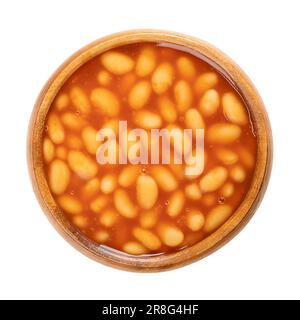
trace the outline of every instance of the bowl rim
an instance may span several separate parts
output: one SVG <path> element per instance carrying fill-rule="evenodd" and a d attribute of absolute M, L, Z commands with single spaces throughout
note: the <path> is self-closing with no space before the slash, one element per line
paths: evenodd
<path fill-rule="evenodd" d="M 74 247 L 87 256 L 103 264 L 123 270 L 139 272 L 152 272 L 168 270 L 183 266 L 203 258 L 215 251 L 232 239 L 244 227 L 254 214 L 262 199 L 267 188 L 272 166 L 272 151 L 273 147 L 270 123 L 262 100 L 252 82 L 237 64 L 221 51 L 205 41 L 189 36 L 174 32 L 149 29 L 138 29 L 113 34 L 99 39 L 85 46 L 75 53 L 64 62 L 60 66 L 51 76 L 40 93 L 33 109 L 29 125 L 27 139 L 27 159 L 29 172 L 33 188 L 39 203 L 48 219 L 59 233 L 64 238 Z M 242 202 L 229 219 L 219 228 L 207 237 L 192 246 L 173 253 L 149 256 L 133 256 L 94 243 L 71 226 L 55 202 L 48 187 L 43 169 L 42 144 L 43 130 L 47 114 L 53 100 L 61 87 L 70 75 L 82 65 L 95 56 L 107 50 L 123 45 L 142 42 L 161 42 L 181 46 L 197 52 L 217 68 L 231 81 L 242 96 L 250 112 L 257 136 L 257 159 L 251 184 Z"/>

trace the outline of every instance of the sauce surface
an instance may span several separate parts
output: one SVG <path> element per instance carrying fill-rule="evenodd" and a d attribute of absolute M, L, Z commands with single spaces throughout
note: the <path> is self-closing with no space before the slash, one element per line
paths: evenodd
<path fill-rule="evenodd" d="M 115 48 L 91 59 L 71 76 L 60 90 L 48 113 L 43 142 L 44 167 L 52 195 L 71 223 L 94 242 L 131 254 L 153 254 L 177 251 L 200 241 L 216 230 L 231 216 L 242 201 L 250 185 L 256 161 L 256 139 L 249 112 L 235 88 L 212 66 L 200 58 L 177 47 L 172 48 L 162 43 L 139 43 Z M 183 130 L 188 129 L 204 129 L 204 171 L 194 175 L 186 175 L 187 163 L 175 164 L 172 156 L 170 164 L 150 164 L 151 157 L 150 130 L 163 128 Z M 116 164 L 99 164 L 99 147 L 109 140 L 109 136 L 102 142 L 96 140 L 99 129 L 110 128 L 116 133 L 116 147 L 120 145 L 118 134 L 120 121 L 126 121 L 128 129 L 143 128 L 148 137 L 139 144 L 148 150 L 148 163 L 131 164 L 141 156 L 141 151 L 134 152 L 134 141 L 127 142 L 127 164 L 118 164 L 118 147 L 110 156 L 116 159 Z M 176 153 L 179 144 L 171 139 L 172 154 Z M 160 150 L 159 161 L 164 150 L 161 142 L 155 146 Z"/>

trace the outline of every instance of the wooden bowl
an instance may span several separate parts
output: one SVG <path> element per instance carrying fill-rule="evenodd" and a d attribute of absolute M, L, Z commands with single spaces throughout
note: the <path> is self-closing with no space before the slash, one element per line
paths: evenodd
<path fill-rule="evenodd" d="M 35 193 L 41 206 L 49 220 L 63 237 L 78 250 L 94 260 L 110 266 L 130 271 L 148 272 L 161 271 L 180 267 L 200 259 L 215 251 L 236 235 L 245 225 L 254 214 L 265 192 L 268 182 L 272 164 L 272 136 L 267 114 L 260 96 L 247 76 L 229 57 L 208 43 L 185 35 L 170 32 L 150 30 L 136 30 L 116 34 L 97 40 L 77 52 L 61 65 L 48 81 L 38 98 L 33 111 L 29 127 L 28 138 L 28 162 L 30 175 Z M 257 136 L 257 159 L 253 177 L 250 187 L 243 201 L 231 217 L 217 230 L 199 243 L 175 253 L 145 257 L 133 256 L 96 244 L 79 232 L 71 225 L 55 202 L 48 187 L 43 166 L 42 147 L 42 139 L 46 116 L 54 98 L 68 77 L 76 70 L 90 59 L 109 49 L 128 44 L 147 41 L 152 42 L 163 42 L 183 46 L 198 53 L 222 73 L 235 87 L 243 98 L 251 114 Z"/>

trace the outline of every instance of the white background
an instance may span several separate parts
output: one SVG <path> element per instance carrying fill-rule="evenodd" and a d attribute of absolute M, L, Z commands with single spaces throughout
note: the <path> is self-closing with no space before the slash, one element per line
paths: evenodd
<path fill-rule="evenodd" d="M 300 176 L 299 172 L 300 156 L 299 148 L 300 108 L 299 102 L 300 82 L 300 33 L 299 1 L 198 1 L 145 1 L 141 0 L 115 1 L 19 1 L 0 1 L 0 136 L 1 142 L 0 167 L 0 298 L 19 298 L 148 299 L 189 299 L 300 298 Z M 266 105 L 272 125 L 274 140 L 274 164 L 270 184 L 263 202 L 253 219 L 237 237 L 220 250 L 202 261 L 174 271 L 156 274 L 138 274 L 115 270 L 92 261 L 75 250 L 59 236 L 44 216 L 34 196 L 28 176 L 26 160 L 26 142 L 27 126 L 34 102 L 42 86 L 54 70 L 71 54 L 84 45 L 100 37 L 116 32 L 135 28 L 156 28 L 181 32 L 207 40 L 228 54 L 246 71 L 257 87 Z"/>

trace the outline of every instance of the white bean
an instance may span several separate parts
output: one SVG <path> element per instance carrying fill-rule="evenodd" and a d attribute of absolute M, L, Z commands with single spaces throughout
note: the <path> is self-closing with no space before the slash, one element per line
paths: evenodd
<path fill-rule="evenodd" d="M 180 80 L 175 84 L 174 89 L 174 93 L 176 104 L 177 109 L 179 113 L 183 113 L 189 108 L 192 106 L 193 99 L 193 95 L 192 91 L 188 82 L 184 80 Z"/>
<path fill-rule="evenodd" d="M 70 90 L 70 97 L 71 101 L 76 109 L 77 110 L 81 113 L 84 114 L 89 114 L 91 110 L 90 102 L 89 101 L 87 96 L 83 90 L 80 87 L 76 86 Z"/>
<path fill-rule="evenodd" d="M 185 201 L 185 197 L 183 192 L 180 190 L 176 191 L 170 197 L 168 206 L 166 210 L 167 214 L 171 217 L 175 217 L 179 215 L 182 211 L 184 206 Z"/>
<path fill-rule="evenodd" d="M 128 102 L 131 108 L 137 110 L 135 109 L 140 109 L 144 107 L 147 103 L 150 97 L 152 89 L 150 84 L 147 80 L 142 80 L 134 85 L 130 91 L 129 93 Z"/>
<path fill-rule="evenodd" d="M 233 195 L 235 189 L 233 184 L 229 182 L 225 184 L 223 184 L 225 185 L 221 188 L 220 193 L 222 196 L 227 198 Z"/>
<path fill-rule="evenodd" d="M 133 229 L 133 234 L 135 238 L 141 242 L 144 246 L 150 250 L 158 250 L 161 246 L 161 242 L 157 236 L 152 232 L 148 230 L 138 227 L 137 227 Z"/>
<path fill-rule="evenodd" d="M 235 165 L 230 171 L 230 175 L 231 179 L 235 181 L 235 182 L 242 183 L 246 178 L 246 173 L 244 169 L 241 165 Z"/>
<path fill-rule="evenodd" d="M 55 153 L 55 148 L 51 140 L 47 138 L 45 138 L 43 142 L 43 155 L 46 162 L 48 163 L 52 161 L 54 157 Z"/>
<path fill-rule="evenodd" d="M 207 136 L 208 141 L 212 143 L 228 144 L 238 140 L 241 134 L 241 128 L 238 126 L 234 124 L 220 123 L 218 123 L 213 125 L 208 129 Z"/>
<path fill-rule="evenodd" d="M 79 116 L 74 114 L 70 112 L 65 112 L 61 117 L 62 124 L 69 129 L 74 130 L 78 130 L 82 129 L 85 124 L 86 123 L 84 119 Z"/>
<path fill-rule="evenodd" d="M 116 134 L 114 135 L 118 135 L 119 131 L 119 120 L 117 119 L 111 119 L 107 121 L 103 124 L 102 129 L 110 129 Z"/>
<path fill-rule="evenodd" d="M 95 213 L 99 213 L 105 208 L 108 203 L 108 198 L 105 196 L 101 195 L 97 197 L 90 203 L 90 210 Z"/>
<path fill-rule="evenodd" d="M 156 113 L 144 110 L 140 111 L 138 111 L 135 115 L 135 123 L 142 128 L 147 129 L 160 128 L 162 125 L 162 121 L 161 117 L 157 114 Z"/>
<path fill-rule="evenodd" d="M 70 181 L 70 171 L 68 167 L 64 161 L 56 159 L 51 163 L 49 173 L 49 184 L 51 191 L 55 194 L 60 194 L 64 193 Z"/>
<path fill-rule="evenodd" d="M 218 82 L 218 77 L 216 73 L 212 72 L 206 72 L 197 77 L 194 87 L 196 94 L 199 95 L 208 90 L 213 88 Z"/>
<path fill-rule="evenodd" d="M 212 89 L 210 89 L 204 93 L 199 102 L 199 109 L 200 111 L 203 115 L 208 117 L 213 115 L 218 109 L 220 105 L 220 99 L 219 94 L 216 90 Z"/>
<path fill-rule="evenodd" d="M 81 229 L 86 228 L 88 225 L 88 218 L 84 216 L 80 215 L 77 215 L 73 217 L 72 221 L 74 225 Z"/>
<path fill-rule="evenodd" d="M 184 235 L 183 233 L 177 226 L 173 225 L 165 224 L 161 224 L 158 228 L 158 233 L 160 237 L 160 238 L 164 244 L 170 247 L 174 247 L 178 246 L 182 243 L 184 239 Z"/>
<path fill-rule="evenodd" d="M 114 209 L 110 208 L 106 209 L 101 213 L 101 214 L 99 218 L 99 223 L 108 228 L 112 227 L 116 223 L 118 218 L 118 214 Z"/>
<path fill-rule="evenodd" d="M 196 183 L 191 183 L 185 187 L 185 195 L 188 199 L 193 200 L 197 200 L 201 199 L 202 195 L 202 193 L 198 184 Z"/>
<path fill-rule="evenodd" d="M 228 173 L 226 168 L 219 166 L 212 169 L 201 178 L 200 183 L 200 188 L 202 192 L 213 192 L 220 188 L 224 183 L 228 177 Z"/>
<path fill-rule="evenodd" d="M 105 194 L 108 194 L 113 192 L 117 186 L 117 178 L 115 174 L 107 174 L 105 175 L 104 175 L 100 182 L 100 187 L 101 191 Z"/>
<path fill-rule="evenodd" d="M 137 201 L 141 208 L 145 209 L 147 210 L 152 208 L 156 202 L 158 197 L 158 188 L 156 183 L 154 179 L 150 176 L 144 175 L 140 175 L 137 180 L 137 184 L 136 188 L 137 194 Z"/>
<path fill-rule="evenodd" d="M 189 58 L 182 56 L 177 59 L 176 64 L 177 69 L 181 77 L 188 80 L 192 80 L 196 75 L 196 70 L 194 64 Z"/>
<path fill-rule="evenodd" d="M 155 226 L 158 220 L 158 214 L 157 210 L 153 209 L 152 209 L 140 213 L 140 217 L 139 220 L 141 227 L 146 228 L 151 228 Z"/>
<path fill-rule="evenodd" d="M 101 230 L 99 231 L 94 234 L 94 239 L 99 243 L 104 243 L 108 241 L 109 237 L 109 233 L 105 230 Z"/>
<path fill-rule="evenodd" d="M 218 206 L 214 208 L 208 213 L 204 226 L 204 231 L 207 232 L 211 232 L 217 229 L 218 228 L 231 216 L 232 212 L 232 207 L 228 205 L 223 204 Z"/>
<path fill-rule="evenodd" d="M 157 165 L 156 167 L 156 165 L 151 168 L 151 173 L 153 177 L 156 181 L 158 185 L 163 191 L 170 192 L 175 190 L 178 186 L 178 182 L 170 171 L 170 170 L 163 166 Z"/>
<path fill-rule="evenodd" d="M 234 94 L 230 92 L 229 93 L 225 93 L 222 98 L 223 111 L 228 120 L 229 120 L 234 123 L 240 125 L 244 125 L 248 123 L 248 116 L 245 108 L 241 101 L 237 98 L 235 94 Z"/>
<path fill-rule="evenodd" d="M 171 99 L 167 96 L 163 96 L 158 98 L 158 107 L 160 114 L 164 121 L 171 123 L 175 122 L 177 118 L 177 112 L 175 106 L 175 105 Z"/>
<path fill-rule="evenodd" d="M 118 99 L 113 92 L 105 88 L 96 88 L 91 91 L 91 93 L 90 98 L 93 105 L 104 115 L 106 115 L 110 117 L 113 117 L 118 115 L 120 110 L 120 104 Z"/>
<path fill-rule="evenodd" d="M 59 118 L 56 114 L 51 114 L 48 119 L 47 125 L 48 127 L 48 132 L 49 136 L 53 143 L 58 144 L 62 143 L 63 142 L 65 138 L 65 134 L 64 129 Z"/>
<path fill-rule="evenodd" d="M 136 217 L 138 212 L 136 206 L 134 205 L 126 191 L 122 189 L 118 189 L 114 192 L 114 196 L 113 198 L 115 207 L 120 214 L 126 218 L 132 219 Z"/>
<path fill-rule="evenodd" d="M 122 169 L 119 175 L 118 180 L 119 185 L 125 188 L 132 186 L 135 182 L 141 170 L 140 166 L 136 165 L 128 165 Z"/>
<path fill-rule="evenodd" d="M 147 251 L 140 243 L 133 241 L 132 241 L 125 243 L 123 246 L 123 251 L 129 254 L 135 255 L 139 255 L 147 253 Z"/>
<path fill-rule="evenodd" d="M 65 195 L 63 195 L 58 198 L 58 202 L 62 209 L 66 211 L 67 213 L 72 214 L 79 214 L 82 212 L 82 208 L 83 209 L 81 204 L 80 201 L 75 198 L 71 196 Z"/>
<path fill-rule="evenodd" d="M 240 146 L 237 151 L 240 159 L 244 166 L 248 168 L 248 169 L 252 169 L 254 167 L 255 161 L 254 154 L 251 153 L 246 147 Z"/>
<path fill-rule="evenodd" d="M 138 57 L 135 70 L 137 75 L 140 77 L 143 77 L 147 76 L 152 73 L 156 65 L 156 54 L 154 49 L 150 47 L 144 47 L 146 48 L 142 49 L 140 54 Z"/>
<path fill-rule="evenodd" d="M 97 78 L 97 79 L 99 83 L 100 84 L 104 86 L 108 86 L 110 85 L 112 81 L 112 77 L 110 73 L 104 70 L 102 70 L 98 73 Z"/>
<path fill-rule="evenodd" d="M 70 102 L 69 96 L 65 93 L 61 93 L 63 94 L 60 94 L 56 97 L 54 102 L 55 106 L 58 111 L 61 111 L 68 107 L 68 106 Z"/>
<path fill-rule="evenodd" d="M 96 140 L 97 135 L 97 131 L 91 126 L 88 126 L 84 128 L 81 133 L 82 140 L 87 151 L 93 155 L 95 155 L 99 146 L 100 146 L 100 142 Z"/>
<path fill-rule="evenodd" d="M 90 198 L 94 196 L 99 192 L 100 188 L 100 179 L 96 177 L 86 182 L 86 184 L 82 187 L 81 194 L 86 198 Z"/>
<path fill-rule="evenodd" d="M 152 83 L 152 87 L 155 93 L 160 94 L 162 94 L 167 91 L 172 84 L 173 80 L 174 72 L 172 65 L 169 63 L 161 63 L 155 70 L 153 74 L 151 79 Z"/>
<path fill-rule="evenodd" d="M 68 155 L 68 162 L 70 167 L 73 172 L 81 178 L 87 180 L 92 178 L 96 175 L 98 171 L 98 167 L 95 161 L 93 161 L 90 157 L 86 156 L 83 152 L 71 150 Z"/>
<path fill-rule="evenodd" d="M 185 124 L 187 129 L 198 129 L 205 128 L 205 124 L 203 119 L 201 115 L 197 109 L 195 108 L 191 108 L 186 111 L 184 116 Z"/>
<path fill-rule="evenodd" d="M 118 75 L 122 75 L 131 71 L 134 67 L 134 61 L 128 56 L 122 53 L 114 51 L 109 51 L 104 53 L 103 53 L 100 58 L 101 61 L 103 65 L 107 70 L 113 74 Z"/>
<path fill-rule="evenodd" d="M 223 148 L 221 148 L 216 150 L 216 155 L 218 159 L 219 160 L 225 165 L 230 165 L 235 164 L 238 160 L 238 155 L 233 151 L 229 149 Z"/>
<path fill-rule="evenodd" d="M 197 231 L 201 230 L 205 222 L 205 218 L 202 212 L 196 209 L 192 209 L 188 214 L 187 212 L 186 221 L 187 227 L 193 231 Z"/>

